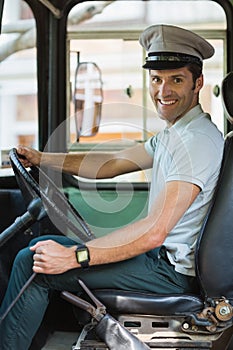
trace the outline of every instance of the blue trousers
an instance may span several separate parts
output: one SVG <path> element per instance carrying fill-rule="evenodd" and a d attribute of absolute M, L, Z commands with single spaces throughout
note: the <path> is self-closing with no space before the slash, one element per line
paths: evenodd
<path fill-rule="evenodd" d="M 0 349 L 3 350 L 15 349 L 20 350 L 27 350 L 30 346 L 32 339 L 40 325 L 49 302 L 50 291 L 61 291 L 66 290 L 77 293 L 81 290 L 78 280 L 80 278 L 85 282 L 90 289 L 109 288 L 144 291 L 163 294 L 193 292 L 196 287 L 196 283 L 195 278 L 187 276 L 177 273 L 169 262 L 162 247 L 128 260 L 117 263 L 95 266 L 87 270 L 83 270 L 80 268 L 70 270 L 62 274 L 54 275 L 38 274 L 34 279 L 8 314 L 0 324 Z M 5 312 L 5 311 L 17 295 L 24 284 L 32 274 L 33 258 L 33 253 L 27 247 L 19 252 L 15 259 L 6 294 L 0 309 L 0 318 Z M 69 246 L 77 244 L 72 240 L 63 236 L 41 236 L 39 240 L 52 239 L 65 246 Z M 30 244 L 34 244 L 38 239 L 34 239 Z"/>

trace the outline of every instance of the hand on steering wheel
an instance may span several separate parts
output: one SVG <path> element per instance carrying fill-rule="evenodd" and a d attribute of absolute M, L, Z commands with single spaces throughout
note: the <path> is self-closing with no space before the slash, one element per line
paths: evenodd
<path fill-rule="evenodd" d="M 84 219 L 69 201 L 65 195 L 42 169 L 34 165 L 29 172 L 26 168 L 25 168 L 20 160 L 15 147 L 10 151 L 9 155 L 11 163 L 17 182 L 25 200 L 27 207 L 33 199 L 40 197 L 42 201 L 48 216 L 53 223 L 59 229 L 62 234 L 67 234 L 68 229 L 79 238 L 78 242 L 86 242 L 95 238 L 88 225 Z M 36 181 L 32 173 L 36 174 L 39 180 Z"/>

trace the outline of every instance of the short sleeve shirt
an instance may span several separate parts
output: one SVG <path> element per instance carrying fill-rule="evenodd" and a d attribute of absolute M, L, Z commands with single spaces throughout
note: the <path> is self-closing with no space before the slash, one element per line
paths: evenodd
<path fill-rule="evenodd" d="M 153 166 L 149 205 L 149 211 L 154 200 L 169 181 L 183 181 L 192 183 L 200 187 L 201 190 L 196 199 L 176 225 L 168 235 L 164 243 L 167 249 L 168 257 L 170 261 L 180 273 L 193 276 L 195 275 L 194 262 L 194 252 L 197 238 L 206 215 L 213 195 L 219 173 L 223 151 L 224 140 L 222 135 L 215 125 L 208 114 L 204 113 L 200 105 L 197 105 L 171 127 L 164 130 L 151 138 L 145 143 L 145 148 L 149 154 L 153 157 Z"/>

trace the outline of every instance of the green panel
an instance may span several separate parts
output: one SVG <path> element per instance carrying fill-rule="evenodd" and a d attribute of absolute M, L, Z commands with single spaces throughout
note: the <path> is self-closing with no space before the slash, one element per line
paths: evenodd
<path fill-rule="evenodd" d="M 65 189 L 70 201 L 79 212 L 89 225 L 93 232 L 97 237 L 105 234 L 139 219 L 146 216 L 148 204 L 148 190 L 138 190 L 132 189 L 132 191 L 126 190 L 94 190 L 82 190 L 72 187 L 70 187 Z"/>

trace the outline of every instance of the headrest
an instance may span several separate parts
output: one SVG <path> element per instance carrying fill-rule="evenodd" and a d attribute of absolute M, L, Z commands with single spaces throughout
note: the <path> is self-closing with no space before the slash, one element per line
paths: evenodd
<path fill-rule="evenodd" d="M 233 123 L 233 72 L 229 72 L 223 80 L 222 83 L 221 90 L 223 106 L 227 116 L 227 118 L 232 125 Z"/>

